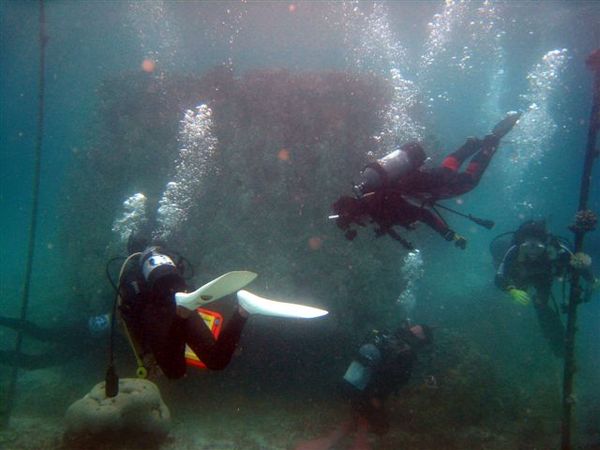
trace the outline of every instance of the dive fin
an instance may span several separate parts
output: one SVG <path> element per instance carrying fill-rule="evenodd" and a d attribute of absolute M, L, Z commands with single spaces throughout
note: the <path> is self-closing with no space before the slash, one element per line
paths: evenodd
<path fill-rule="evenodd" d="M 256 314 L 275 317 L 296 318 L 302 318 L 307 319 L 319 317 L 328 314 L 328 311 L 304 305 L 274 301 L 269 299 L 264 298 L 244 290 L 240 290 L 237 294 L 239 305 L 250 314 Z"/>
<path fill-rule="evenodd" d="M 505 136 L 508 132 L 512 130 L 512 129 L 518 121 L 522 114 L 522 113 L 515 111 L 509 111 L 506 115 L 504 119 L 497 124 L 492 131 L 492 135 L 500 139 Z"/>
<path fill-rule="evenodd" d="M 175 295 L 176 304 L 192 311 L 199 307 L 206 305 L 227 295 L 234 293 L 248 284 L 257 277 L 256 273 L 248 271 L 233 271 L 224 274 L 199 288 L 193 292 L 189 293 L 178 292 Z"/>

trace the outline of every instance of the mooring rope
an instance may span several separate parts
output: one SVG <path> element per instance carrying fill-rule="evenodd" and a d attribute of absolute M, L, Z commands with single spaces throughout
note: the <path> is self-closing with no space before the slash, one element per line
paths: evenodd
<path fill-rule="evenodd" d="M 20 314 L 20 320 L 25 321 L 27 317 L 29 302 L 31 279 L 37 230 L 37 220 L 39 205 L 39 199 L 42 149 L 44 131 L 45 87 L 45 51 L 47 42 L 44 0 L 39 0 L 39 80 L 38 111 L 37 132 L 34 158 L 34 169 L 32 195 L 32 207 L 29 232 L 27 256 L 23 291 Z M 9 385 L 6 393 L 4 409 L 2 416 L 3 425 L 7 425 L 13 408 L 16 392 L 19 368 L 16 364 L 12 369 Z M 15 344 L 15 352 L 18 358 L 21 352 L 23 337 L 23 331 L 18 328 Z"/>

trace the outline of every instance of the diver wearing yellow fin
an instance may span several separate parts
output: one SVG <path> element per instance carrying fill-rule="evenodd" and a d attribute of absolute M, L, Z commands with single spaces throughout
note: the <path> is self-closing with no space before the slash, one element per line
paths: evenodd
<path fill-rule="evenodd" d="M 229 272 L 190 293 L 182 272 L 181 264 L 175 262 L 178 258 L 159 247 L 150 246 L 143 248 L 129 247 L 131 255 L 123 265 L 119 282 L 119 309 L 140 365 L 141 355 L 151 353 L 159 366 L 167 377 L 174 379 L 184 376 L 186 372 L 185 349 L 187 344 L 208 369 L 221 370 L 228 365 L 235 350 L 247 318 L 255 314 L 294 318 L 312 318 L 326 315 L 327 311 L 302 305 L 272 301 L 240 290 L 255 278 L 256 274 L 246 271 Z M 237 292 L 238 306 L 216 339 L 200 315 L 193 313 L 197 308 Z"/>

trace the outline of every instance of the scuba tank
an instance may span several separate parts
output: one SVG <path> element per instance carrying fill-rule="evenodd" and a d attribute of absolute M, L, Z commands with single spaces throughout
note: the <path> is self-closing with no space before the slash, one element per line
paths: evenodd
<path fill-rule="evenodd" d="M 374 370 L 381 360 L 381 351 L 373 344 L 369 343 L 360 347 L 357 357 L 349 365 L 343 378 L 347 382 L 357 389 L 361 391 L 365 389 L 371 380 Z"/>
<path fill-rule="evenodd" d="M 358 181 L 354 183 L 353 188 L 355 195 L 359 198 L 382 187 L 387 186 L 396 182 L 401 178 L 411 173 L 420 167 L 424 163 L 426 156 L 422 146 L 415 142 L 406 144 L 378 160 L 366 166 L 360 174 Z"/>
<path fill-rule="evenodd" d="M 161 248 L 154 246 L 148 248 L 140 255 L 140 262 L 143 275 L 144 278 L 151 288 L 157 280 L 165 276 L 178 273 L 177 267 L 172 258 L 161 252 Z"/>

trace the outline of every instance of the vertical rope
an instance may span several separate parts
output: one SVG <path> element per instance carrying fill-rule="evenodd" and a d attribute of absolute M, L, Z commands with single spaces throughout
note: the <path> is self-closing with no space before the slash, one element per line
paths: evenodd
<path fill-rule="evenodd" d="M 563 394 L 562 403 L 563 409 L 561 429 L 561 450 L 571 450 L 572 418 L 572 410 L 575 402 L 572 394 L 574 377 L 576 370 L 575 343 L 577 312 L 577 307 L 581 301 L 582 291 L 580 284 L 580 274 L 575 270 L 571 278 L 569 301 L 567 308 L 567 320 L 565 340 L 565 358 L 563 380 Z M 593 90 L 593 100 L 589 126 L 586 151 L 580 188 L 578 216 L 588 212 L 588 200 L 594 160 L 599 156 L 596 147 L 597 134 L 600 129 L 600 48 L 590 55 L 586 63 L 593 72 L 594 79 Z M 583 250 L 584 237 L 587 231 L 591 231 L 577 221 L 583 220 L 579 217 L 571 228 L 575 235 L 574 251 L 579 252 Z"/>
<path fill-rule="evenodd" d="M 39 199 L 42 149 L 44 130 L 45 84 L 45 50 L 48 39 L 45 28 L 45 19 L 44 0 L 39 0 L 39 77 L 38 112 L 37 131 L 34 160 L 34 169 L 32 195 L 32 208 L 30 222 L 28 246 L 23 293 L 20 314 L 21 321 L 26 320 L 28 311 L 32 271 L 37 230 L 37 220 L 39 205 Z M 18 366 L 13 366 L 2 413 L 2 425 L 7 425 L 14 405 L 18 376 Z M 21 351 L 23 336 L 22 331 L 18 329 L 15 344 L 15 351 L 18 357 Z"/>

